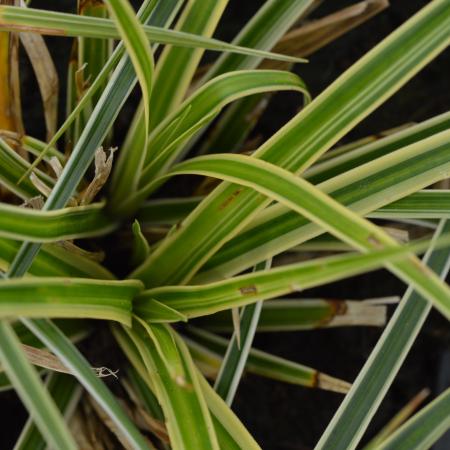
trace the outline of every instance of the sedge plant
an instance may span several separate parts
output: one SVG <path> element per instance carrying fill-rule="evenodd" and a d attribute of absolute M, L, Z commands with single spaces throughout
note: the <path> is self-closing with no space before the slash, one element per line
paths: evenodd
<path fill-rule="evenodd" d="M 339 147 L 338 141 L 411 79 L 450 44 L 450 0 L 433 0 L 367 53 L 314 99 L 299 75 L 306 57 L 388 7 L 387 0 L 365 0 L 317 20 L 305 21 L 318 5 L 316 0 L 266 0 L 230 44 L 213 37 L 227 6 L 228 0 L 143 0 L 136 11 L 128 0 L 79 0 L 72 13 L 35 9 L 32 2 L 0 2 L 0 50 L 2 81 L 0 92 L 0 338 L 1 390 L 15 389 L 30 415 L 14 449 L 128 448 L 133 449 L 256 449 L 261 448 L 230 407 L 244 371 L 306 388 L 329 390 L 345 398 L 315 448 L 346 450 L 356 448 L 432 308 L 450 320 L 450 287 L 444 282 L 449 268 L 450 193 L 445 182 L 450 173 L 450 112 L 420 123 L 391 130 L 378 139 L 364 139 Z M 387 326 L 354 383 L 252 347 L 255 334 L 329 327 Z M 414 408 L 403 409 L 367 448 L 428 449 L 450 426 L 450 396 L 447 390 L 410 418 Z M 362 301 L 301 297 L 302 291 L 380 268 L 386 268 L 408 286 L 386 326 L 386 303 L 398 302 L 395 297 Z M 46 141 L 27 135 L 21 116 L 18 51 L 22 46 L 29 55 L 42 94 Z M 249 139 L 265 109 L 270 114 L 270 96 L 289 90 L 298 100 L 299 112 L 264 143 Z M 64 120 L 58 124 L 58 76 L 42 35 L 72 40 Z M 120 355 L 118 373 L 106 353 L 95 357 L 103 362 L 96 368 L 90 360 L 99 335 L 106 336 L 108 354 Z M 126 101 L 139 96 L 118 139 L 114 125 Z M 404 225 L 419 228 L 424 239 L 405 242 Z M 205 51 L 217 56 L 205 62 Z"/>

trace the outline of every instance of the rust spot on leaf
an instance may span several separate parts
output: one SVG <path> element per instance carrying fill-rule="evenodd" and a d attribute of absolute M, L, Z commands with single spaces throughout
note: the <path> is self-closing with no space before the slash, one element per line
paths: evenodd
<path fill-rule="evenodd" d="M 342 300 L 332 299 L 325 299 L 326 303 L 330 306 L 330 313 L 317 322 L 317 328 L 321 328 L 325 326 L 333 320 L 337 316 L 346 314 L 348 308 L 346 302 Z"/>
<path fill-rule="evenodd" d="M 419 260 L 415 257 L 411 257 L 410 259 L 411 263 L 415 265 L 417 269 L 418 269 L 423 273 L 428 274 L 426 275 L 431 274 L 430 271 L 430 269 L 426 266 Z"/>
<path fill-rule="evenodd" d="M 332 299 L 328 299 L 325 301 L 330 304 L 332 308 L 332 312 L 334 316 L 339 315 L 344 315 L 347 311 L 348 307 L 346 302 L 342 300 Z"/>
<path fill-rule="evenodd" d="M 315 371 L 312 376 L 312 378 L 311 387 L 316 388 L 318 387 L 319 383 L 319 372 L 317 371 Z"/>
<path fill-rule="evenodd" d="M 238 188 L 240 189 L 236 189 L 219 207 L 219 210 L 223 210 L 225 208 L 236 199 L 241 192 L 242 192 L 243 188 Z"/>
<path fill-rule="evenodd" d="M 382 242 L 375 236 L 371 235 L 368 238 L 368 242 L 372 245 L 377 248 L 379 248 L 383 247 L 383 246 Z"/>
<path fill-rule="evenodd" d="M 175 381 L 177 385 L 184 389 L 188 391 L 193 391 L 194 389 L 194 387 L 192 383 L 189 383 L 183 375 L 178 374 L 178 375 L 175 376 Z"/>
<path fill-rule="evenodd" d="M 253 295 L 257 294 L 258 291 L 256 286 L 255 285 L 251 285 L 249 286 L 245 286 L 240 288 L 239 290 L 242 295 Z"/>

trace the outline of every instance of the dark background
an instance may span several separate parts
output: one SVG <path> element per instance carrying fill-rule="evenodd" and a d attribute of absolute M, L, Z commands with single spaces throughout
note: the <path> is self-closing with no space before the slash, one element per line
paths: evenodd
<path fill-rule="evenodd" d="M 264 450 L 310 449 L 314 446 L 342 399 L 341 395 L 284 384 L 246 375 L 239 389 L 234 408 Z M 350 381 L 355 378 L 381 333 L 380 329 L 360 328 L 340 329 L 260 335 L 256 339 L 255 346 Z M 433 311 L 370 427 L 366 437 L 372 436 L 383 425 L 422 388 L 429 387 L 432 391 L 431 398 L 448 386 L 450 380 L 449 323 Z M 421 0 L 392 0 L 390 8 L 311 56 L 309 64 L 298 65 L 296 71 L 305 81 L 314 97 L 370 49 L 428 2 Z M 410 122 L 421 121 L 448 110 L 450 102 L 450 60 L 448 51 L 438 57 L 381 107 L 360 124 L 344 138 L 345 142 Z M 356 278 L 350 283 L 346 281 L 303 294 L 358 299 L 403 293 L 405 287 L 388 273 L 381 271 L 370 275 Z M 269 136 L 298 111 L 300 97 L 287 94 L 278 94 L 271 104 L 256 133 Z M 28 133 L 43 138 L 44 123 L 40 113 L 40 97 L 32 74 L 25 67 L 22 73 L 24 88 L 23 95 L 24 113 Z M 2 405 L 2 425 L 0 449 L 10 449 L 26 415 L 13 393 L 0 394 Z M 231 0 L 216 36 L 229 41 L 245 22 L 264 2 L 260 0 Z M 65 67 L 69 58 L 70 40 L 61 38 L 46 38 L 61 75 L 62 99 L 64 94 Z M 320 17 L 356 2 L 340 0 L 326 0 L 312 17 Z M 33 0 L 32 6 L 66 10 L 74 9 L 75 1 L 54 1 Z M 132 101 L 119 121 L 125 125 L 133 105 Z M 450 448 L 450 441 L 441 441 L 440 450 Z"/>

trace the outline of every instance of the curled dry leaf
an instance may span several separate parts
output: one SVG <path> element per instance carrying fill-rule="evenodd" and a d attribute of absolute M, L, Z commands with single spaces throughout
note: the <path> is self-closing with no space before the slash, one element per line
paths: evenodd
<path fill-rule="evenodd" d="M 107 367 L 100 367 L 98 368 L 94 368 L 94 370 L 99 378 L 103 378 L 107 377 L 112 376 L 117 379 L 117 373 L 120 371 L 116 370 L 115 371 Z"/>
<path fill-rule="evenodd" d="M 44 197 L 41 195 L 37 195 L 39 196 L 36 196 L 26 200 L 21 206 L 21 207 L 33 209 L 37 210 L 41 210 L 43 208 L 45 201 L 44 202 Z"/>
<path fill-rule="evenodd" d="M 82 192 L 80 202 L 81 205 L 85 205 L 91 203 L 97 194 L 105 184 L 110 174 L 112 167 L 113 159 L 113 155 L 117 148 L 111 148 L 109 151 L 109 157 L 101 146 L 95 153 L 95 174 L 94 178 L 86 189 Z"/>

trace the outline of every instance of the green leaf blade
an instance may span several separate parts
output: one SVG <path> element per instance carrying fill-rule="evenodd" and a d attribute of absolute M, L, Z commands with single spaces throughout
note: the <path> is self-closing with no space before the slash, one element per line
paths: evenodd
<path fill-rule="evenodd" d="M 450 427 L 450 389 L 448 389 L 399 428 L 395 433 L 380 444 L 379 450 L 417 450 L 431 447 Z"/>
<path fill-rule="evenodd" d="M 396 91 L 430 61 L 447 47 L 450 40 L 450 6 L 446 0 L 435 0 L 388 37 L 353 66 L 261 147 L 253 156 L 278 165 L 297 174 L 306 169 L 347 132 Z M 210 197 L 189 216 L 183 227 L 172 234 L 152 255 L 140 270 L 148 286 L 188 282 L 206 261 L 232 236 L 245 226 L 268 202 L 248 190 L 239 191 L 238 186 L 225 183 L 218 187 Z M 183 242 L 196 242 L 195 248 L 189 248 L 189 261 L 185 261 L 188 254 L 181 250 Z M 224 211 L 218 208 L 233 197 L 232 204 Z M 207 219 L 209 223 L 207 234 L 203 226 Z"/>
<path fill-rule="evenodd" d="M 63 278 L 48 278 L 41 277 L 37 278 L 4 280 L 0 284 L 0 317 L 5 318 L 13 316 L 27 317 L 84 318 L 94 318 L 106 320 L 115 320 L 127 325 L 131 325 L 131 306 L 132 300 L 141 289 L 142 285 L 135 281 L 99 281 L 87 279 Z"/>
<path fill-rule="evenodd" d="M 317 450 L 330 448 L 346 450 L 355 448 L 380 404 L 412 346 L 431 309 L 431 305 L 421 296 L 409 288 L 405 294 L 400 304 L 364 366 L 358 375 L 349 393 L 344 400 L 316 446 Z M 436 250 L 434 241 L 430 246 L 425 259 L 429 267 L 445 279 L 450 267 L 450 260 L 448 250 Z M 435 234 L 435 240 L 443 233 L 450 231 L 450 224 L 443 220 Z"/>
<path fill-rule="evenodd" d="M 272 164 L 256 159 L 241 155 L 213 155 L 215 156 L 198 157 L 180 164 L 172 170 L 172 174 L 196 174 L 219 177 L 230 182 L 235 182 L 254 189 L 258 192 L 284 204 L 298 213 L 308 218 L 357 249 L 367 252 L 382 248 L 394 247 L 398 244 L 378 227 L 343 206 L 304 180 Z M 415 257 L 411 256 L 403 261 L 391 263 L 387 262 L 386 266 L 398 276 L 416 288 L 432 302 L 446 317 L 450 320 L 450 292 L 448 286 L 422 265 Z"/>
<path fill-rule="evenodd" d="M 44 387 L 36 372 L 31 365 L 26 359 L 20 347 L 20 343 L 14 333 L 9 324 L 2 320 L 0 323 L 0 357 L 8 375 L 19 395 L 32 415 L 38 427 L 48 443 L 63 450 L 75 450 L 77 447 L 73 438 L 68 430 L 59 410 Z"/>
<path fill-rule="evenodd" d="M 87 237 L 97 236 L 111 232 L 118 226 L 104 214 L 104 209 L 102 204 L 93 204 L 88 206 L 72 207 L 54 211 L 46 211 L 34 210 L 7 204 L 0 203 L 0 236 L 7 238 L 18 240 L 25 240 L 35 242 L 52 242 Z"/>

